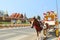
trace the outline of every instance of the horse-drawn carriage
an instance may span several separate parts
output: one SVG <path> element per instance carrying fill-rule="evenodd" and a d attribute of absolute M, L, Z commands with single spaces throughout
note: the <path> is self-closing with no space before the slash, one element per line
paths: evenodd
<path fill-rule="evenodd" d="M 55 11 L 52 11 L 44 13 L 44 20 L 43 18 L 44 23 L 48 23 L 50 26 L 49 30 L 50 28 L 51 30 L 51 28 L 55 30 L 55 34 L 58 38 L 59 34 L 59 28 L 58 24 L 59 26 L 58 18 L 56 13 L 53 12 Z M 48 34 L 46 32 L 48 31 L 44 30 L 44 35 Z"/>

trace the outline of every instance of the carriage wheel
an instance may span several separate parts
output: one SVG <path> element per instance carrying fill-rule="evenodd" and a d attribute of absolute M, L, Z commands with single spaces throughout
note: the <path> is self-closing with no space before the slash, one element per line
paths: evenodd
<path fill-rule="evenodd" d="M 46 37 L 46 32 L 48 31 L 44 30 L 43 33 Z"/>
<path fill-rule="evenodd" d="M 59 30 L 57 29 L 56 28 L 55 33 L 56 37 L 59 37 Z"/>

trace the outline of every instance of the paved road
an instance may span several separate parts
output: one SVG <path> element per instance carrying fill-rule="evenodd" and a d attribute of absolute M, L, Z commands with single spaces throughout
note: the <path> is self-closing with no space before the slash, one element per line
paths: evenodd
<path fill-rule="evenodd" d="M 31 40 L 35 39 L 36 37 L 36 35 L 35 30 L 30 28 L 31 27 L 22 27 L 24 28 L 21 27 L 19 28 L 12 28 L 6 29 L 6 28 L 4 29 L 0 29 L 0 40 L 29 40 L 27 39 Z M 34 38 L 34 37 L 35 37 L 35 38 Z"/>
<path fill-rule="evenodd" d="M 36 40 L 36 34 L 35 29 L 31 29 L 30 27 L 20 27 L 16 28 L 12 28 L 6 29 L 6 28 L 4 29 L 0 29 L 0 40 Z M 46 39 L 47 40 L 57 40 L 57 36 L 56 38 L 54 32 L 50 32 L 52 36 Z"/>

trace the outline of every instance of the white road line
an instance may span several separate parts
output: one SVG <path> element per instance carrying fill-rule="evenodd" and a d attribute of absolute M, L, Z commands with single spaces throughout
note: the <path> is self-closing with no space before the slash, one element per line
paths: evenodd
<path fill-rule="evenodd" d="M 17 33 L 10 33 L 6 34 L 0 35 L 0 37 L 3 37 L 13 35 Z"/>
<path fill-rule="evenodd" d="M 28 35 L 20 35 L 10 38 L 4 40 L 18 40 L 22 39 L 26 37 L 28 37 Z"/>

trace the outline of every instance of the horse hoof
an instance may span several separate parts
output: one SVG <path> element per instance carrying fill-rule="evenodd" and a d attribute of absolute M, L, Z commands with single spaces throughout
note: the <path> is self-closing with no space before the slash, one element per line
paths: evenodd
<path fill-rule="evenodd" d="M 43 40 L 47 40 L 46 36 Z"/>

